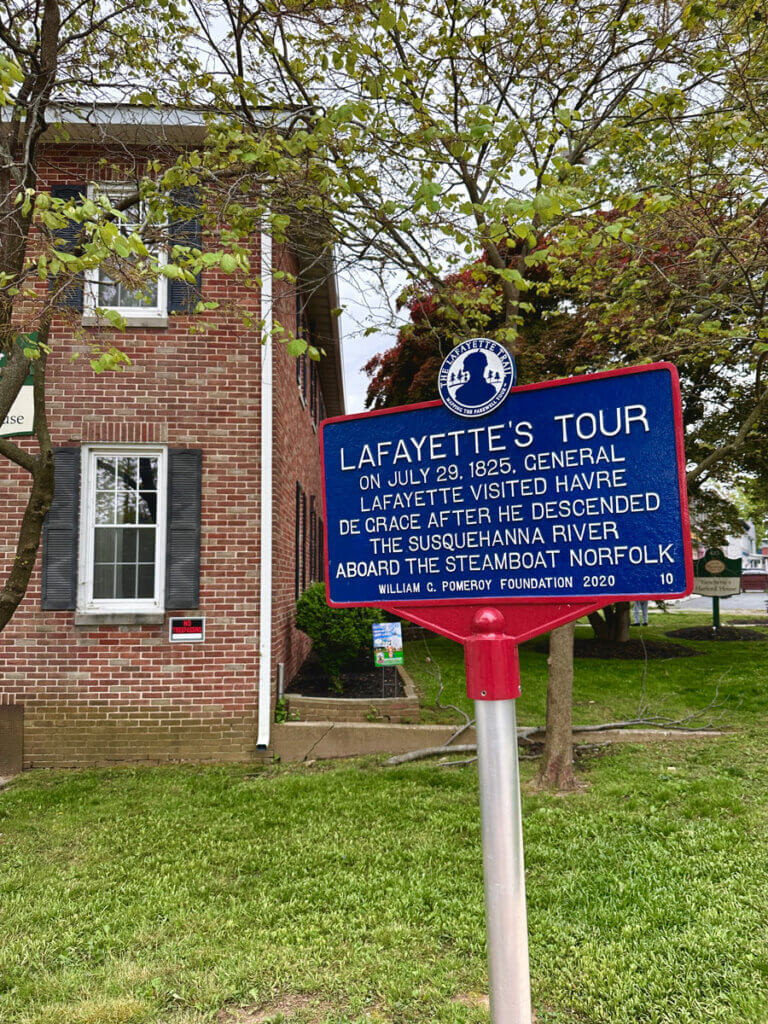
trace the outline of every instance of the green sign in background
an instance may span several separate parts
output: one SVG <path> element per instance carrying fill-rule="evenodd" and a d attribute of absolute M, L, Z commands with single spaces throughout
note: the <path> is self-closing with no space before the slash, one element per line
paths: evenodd
<path fill-rule="evenodd" d="M 726 557 L 720 548 L 709 548 L 701 559 L 694 559 L 694 576 L 710 578 L 732 578 L 741 576 L 742 564 L 740 557 L 735 559 Z"/>

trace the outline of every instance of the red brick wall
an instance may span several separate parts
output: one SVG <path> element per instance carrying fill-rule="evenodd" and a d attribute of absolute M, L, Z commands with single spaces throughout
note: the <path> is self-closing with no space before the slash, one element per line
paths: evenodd
<path fill-rule="evenodd" d="M 199 612 L 206 617 L 206 641 L 201 644 L 169 644 L 167 622 L 158 626 L 75 627 L 73 611 L 41 612 L 39 565 L 24 602 L 0 638 L 0 702 L 25 705 L 25 765 L 31 767 L 180 759 L 224 761 L 248 759 L 255 754 L 259 662 L 258 653 L 260 478 L 260 336 L 244 329 L 236 316 L 218 313 L 213 327 L 190 334 L 191 317 L 171 317 L 167 329 L 129 329 L 113 341 L 130 356 L 133 365 L 121 373 L 93 374 L 86 357 L 70 362 L 73 351 L 87 352 L 92 340 L 114 338 L 109 332 L 82 328 L 78 319 L 56 321 L 49 372 L 51 427 L 54 444 L 149 442 L 203 448 L 201 584 Z M 316 435 L 296 393 L 294 361 L 281 349 L 276 352 L 275 555 L 275 659 L 295 667 L 307 653 L 307 645 L 293 629 L 293 511 L 291 500 L 297 474 L 319 499 L 319 463 Z M 0 458 L 0 573 L 12 555 L 25 492 L 25 475 Z M 80 146 L 48 153 L 46 160 L 51 182 L 78 183 L 94 176 L 99 153 Z M 204 275 L 204 298 L 236 298 L 258 309 L 259 295 L 237 293 L 233 279 L 213 272 Z M 284 287 L 278 302 L 278 315 L 292 315 L 293 300 Z"/>
<path fill-rule="evenodd" d="M 314 496 L 317 518 L 322 518 L 322 491 L 317 429 L 315 425 L 309 400 L 304 404 L 296 379 L 296 362 L 281 345 L 276 345 L 274 357 L 274 483 L 273 502 L 275 529 L 273 547 L 273 665 L 284 664 L 286 685 L 290 682 L 309 653 L 311 645 L 309 639 L 295 627 L 295 573 L 296 483 L 300 484 L 306 495 L 307 520 L 306 539 L 306 583 L 311 582 L 310 565 L 310 533 L 309 524 L 310 498 Z M 281 323 L 295 327 L 295 296 L 294 291 L 284 288 L 277 293 L 275 313 Z M 286 269 L 295 274 L 296 265 L 294 260 L 285 255 Z"/>

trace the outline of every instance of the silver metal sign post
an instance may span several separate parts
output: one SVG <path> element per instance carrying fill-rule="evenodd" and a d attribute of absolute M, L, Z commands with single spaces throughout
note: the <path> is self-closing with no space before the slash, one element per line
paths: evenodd
<path fill-rule="evenodd" d="M 531 1024 L 531 1004 L 521 805 L 515 700 L 475 700 L 486 914 L 491 1018 L 492 1024 Z"/>

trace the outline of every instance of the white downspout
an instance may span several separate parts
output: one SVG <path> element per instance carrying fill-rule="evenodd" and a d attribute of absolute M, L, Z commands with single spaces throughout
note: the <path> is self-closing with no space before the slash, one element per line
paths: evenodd
<path fill-rule="evenodd" d="M 270 236 L 263 232 L 260 237 L 261 257 L 261 316 L 263 327 L 263 339 L 261 350 L 261 499 L 259 646 L 258 720 L 257 749 L 268 749 L 270 741 L 271 718 L 272 607 L 273 487 L 273 343 L 272 339 L 273 315 L 272 240 Z"/>

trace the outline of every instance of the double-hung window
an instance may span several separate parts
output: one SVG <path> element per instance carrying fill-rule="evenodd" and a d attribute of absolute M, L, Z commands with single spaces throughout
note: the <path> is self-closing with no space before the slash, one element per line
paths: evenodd
<path fill-rule="evenodd" d="M 143 322 L 165 321 L 168 312 L 167 279 L 161 275 L 156 276 L 143 270 L 141 258 L 129 256 L 122 260 L 120 267 L 116 266 L 111 275 L 103 265 L 87 271 L 85 277 L 84 309 L 86 318 L 95 318 L 99 309 L 114 310 L 130 322 L 139 319 Z M 145 237 L 151 230 L 151 221 L 146 203 L 140 200 L 125 210 L 125 219 L 114 221 L 121 235 L 127 238 L 136 233 Z M 89 198 L 97 199 L 99 195 L 107 195 L 113 205 L 119 204 L 137 190 L 135 185 L 119 183 L 103 183 L 89 188 Z M 159 244 L 153 248 L 148 244 L 154 258 L 161 265 L 166 262 L 165 248 Z"/>
<path fill-rule="evenodd" d="M 164 606 L 167 471 L 167 454 L 164 448 L 92 447 L 83 449 L 82 482 L 79 606 L 82 611 L 143 613 L 161 611 Z"/>
<path fill-rule="evenodd" d="M 79 447 L 65 446 L 54 449 L 55 494 L 43 527 L 41 606 L 44 610 L 75 610 L 83 619 L 124 616 L 131 625 L 144 614 L 153 618 L 164 610 L 188 610 L 200 607 L 200 567 L 202 496 L 202 453 L 201 449 L 104 443 Z"/>

